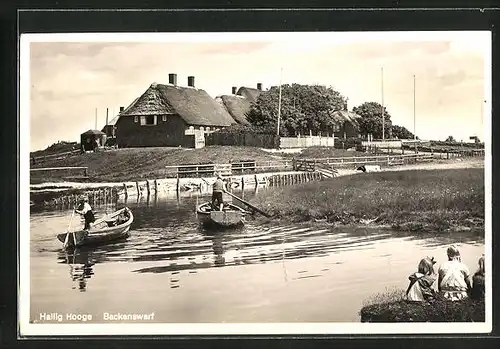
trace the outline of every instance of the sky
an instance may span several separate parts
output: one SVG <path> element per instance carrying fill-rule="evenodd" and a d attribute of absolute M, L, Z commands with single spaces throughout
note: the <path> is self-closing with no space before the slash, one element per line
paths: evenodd
<path fill-rule="evenodd" d="M 256 87 L 257 83 L 262 83 L 264 89 L 283 83 L 317 84 L 330 86 L 349 99 L 349 109 L 368 101 L 383 102 L 394 123 L 414 131 L 414 111 L 415 107 L 416 133 L 421 139 L 443 140 L 451 135 L 458 140 L 469 141 L 469 137 L 474 135 L 484 140 L 485 102 L 490 104 L 491 82 L 490 34 L 485 32 L 369 33 L 290 33 L 139 34 L 55 35 L 35 35 L 22 37 L 21 63 L 21 111 L 28 110 L 29 127 L 22 128 L 30 140 L 30 151 L 42 149 L 58 141 L 78 141 L 81 133 L 95 128 L 95 117 L 97 108 L 97 128 L 101 129 L 105 124 L 107 107 L 110 119 L 115 116 L 121 106 L 127 106 L 153 83 L 168 83 L 168 73 L 177 73 L 177 84 L 187 86 L 187 76 L 195 76 L 195 86 L 205 90 L 213 97 L 223 94 L 231 94 L 232 86 Z"/>

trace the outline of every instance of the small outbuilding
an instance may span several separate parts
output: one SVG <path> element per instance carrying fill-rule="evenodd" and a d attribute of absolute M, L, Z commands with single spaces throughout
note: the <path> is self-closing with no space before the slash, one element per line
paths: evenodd
<path fill-rule="evenodd" d="M 105 133 L 98 130 L 89 130 L 81 134 L 81 143 L 82 151 L 96 151 L 96 150 L 104 145 L 106 141 L 106 135 Z"/>

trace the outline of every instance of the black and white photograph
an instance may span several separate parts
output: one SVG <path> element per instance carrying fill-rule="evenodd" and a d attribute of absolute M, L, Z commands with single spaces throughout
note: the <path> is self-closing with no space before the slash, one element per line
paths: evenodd
<path fill-rule="evenodd" d="M 21 336 L 68 335 L 181 335 L 467 333 L 488 333 L 492 330 L 491 233 L 491 33 L 486 31 L 380 32 L 283 32 L 22 34 L 20 38 L 20 123 L 19 322 Z"/>

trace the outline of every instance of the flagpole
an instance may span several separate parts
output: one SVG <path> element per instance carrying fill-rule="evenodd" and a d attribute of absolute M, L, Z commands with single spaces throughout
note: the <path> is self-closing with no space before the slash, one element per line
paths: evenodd
<path fill-rule="evenodd" d="M 97 108 L 95 108 L 95 128 L 93 129 L 97 129 Z"/>
<path fill-rule="evenodd" d="M 416 142 L 416 97 L 415 99 L 416 91 L 416 82 L 415 84 L 416 78 L 414 74 L 413 76 L 413 107 L 414 125 L 414 139 Z"/>
<path fill-rule="evenodd" d="M 279 93 L 278 109 L 278 113 L 277 130 L 277 136 L 281 135 L 280 134 L 280 126 L 281 108 L 281 93 L 282 75 L 282 71 L 283 69 L 281 68 L 280 72 L 280 76 Z"/>
<path fill-rule="evenodd" d="M 382 140 L 385 140 L 385 126 L 384 107 L 384 90 L 383 71 L 383 66 L 381 69 L 381 93 L 382 105 L 382 109 L 381 114 L 382 112 Z"/>

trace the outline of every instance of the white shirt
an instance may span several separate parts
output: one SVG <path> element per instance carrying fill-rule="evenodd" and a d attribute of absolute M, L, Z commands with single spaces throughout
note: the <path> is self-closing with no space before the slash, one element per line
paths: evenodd
<path fill-rule="evenodd" d="M 445 291 L 462 291 L 467 290 L 467 284 L 465 280 L 469 277 L 470 273 L 466 265 L 456 260 L 451 260 L 443 263 L 440 267 L 438 272 L 441 277 L 441 289 Z"/>
<path fill-rule="evenodd" d="M 87 213 L 87 212 L 92 210 L 91 206 L 86 202 L 85 202 L 83 206 L 82 210 L 75 210 L 79 213 L 83 215 Z"/>

